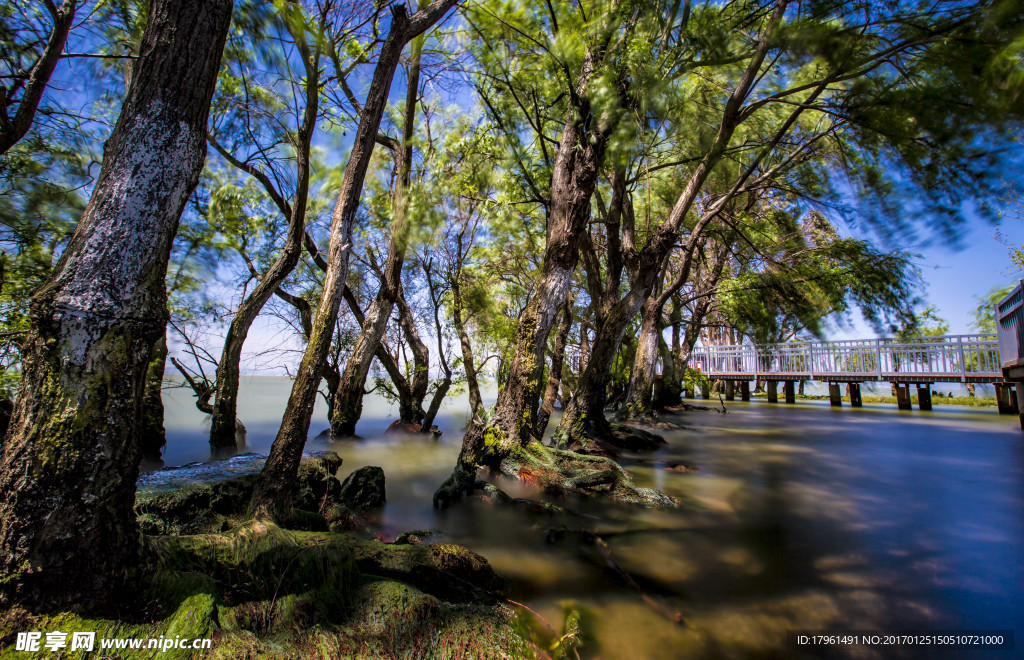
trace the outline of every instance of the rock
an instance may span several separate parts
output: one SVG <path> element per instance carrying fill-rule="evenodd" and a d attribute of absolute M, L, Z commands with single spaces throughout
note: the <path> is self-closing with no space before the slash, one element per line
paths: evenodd
<path fill-rule="evenodd" d="M 341 485 L 336 475 L 342 464 L 342 460 L 335 452 L 326 451 L 322 452 L 312 452 L 306 456 L 300 464 L 298 479 L 299 488 L 296 506 L 313 511 L 322 510 L 328 503 L 340 501 Z"/>
<path fill-rule="evenodd" d="M 423 541 L 434 536 L 440 536 L 441 533 L 435 530 L 414 530 L 400 533 L 394 542 L 395 545 L 418 545 Z"/>
<path fill-rule="evenodd" d="M 254 454 L 244 454 L 227 459 L 155 471 L 140 476 L 137 489 L 135 511 L 144 533 L 152 535 L 163 534 L 190 534 L 218 532 L 230 526 L 228 518 L 246 513 L 257 478 L 267 457 Z M 327 503 L 339 501 L 341 490 L 336 474 L 343 460 L 334 452 L 313 452 L 303 456 L 299 471 L 297 508 L 317 512 Z M 302 526 L 325 530 L 327 523 L 314 521 L 308 517 L 302 519 Z"/>
<path fill-rule="evenodd" d="M 403 422 L 400 420 L 394 420 L 387 428 L 384 432 L 390 434 L 394 433 L 417 434 L 423 433 L 421 424 L 413 422 Z M 437 425 L 432 425 L 429 430 L 435 439 L 439 438 L 443 433 Z"/>
<path fill-rule="evenodd" d="M 382 506 L 386 501 L 385 477 L 382 468 L 374 466 L 364 466 L 350 474 L 341 485 L 340 492 L 340 500 L 349 507 L 355 509 L 364 509 Z"/>

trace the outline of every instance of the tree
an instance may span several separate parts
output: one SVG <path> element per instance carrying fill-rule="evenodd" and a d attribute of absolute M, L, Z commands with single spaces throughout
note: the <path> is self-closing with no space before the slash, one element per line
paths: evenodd
<path fill-rule="evenodd" d="M 995 314 L 995 307 L 1016 287 L 1013 285 L 992 287 L 984 296 L 978 298 L 978 304 L 973 311 L 973 325 L 980 333 L 994 334 L 998 331 Z"/>
<path fill-rule="evenodd" d="M 413 145 L 418 100 L 420 93 L 420 72 L 423 38 L 419 36 L 411 41 L 411 53 L 407 75 L 407 89 L 401 138 L 397 140 L 385 135 L 379 135 L 374 139 L 389 149 L 394 159 L 395 180 L 391 211 L 390 236 L 385 262 L 382 267 L 379 290 L 364 314 L 361 332 L 348 358 L 333 400 L 331 420 L 331 434 L 337 436 L 352 436 L 361 413 L 364 388 L 371 364 L 399 295 L 401 272 L 409 242 L 411 225 L 415 221 L 410 212 L 410 180 L 412 169 Z"/>
<path fill-rule="evenodd" d="M 154 343 L 163 334 L 167 316 L 164 281 L 171 244 L 181 212 L 198 178 L 205 156 L 205 126 L 232 7 L 227 0 L 182 2 L 154 1 L 135 75 L 115 128 L 105 146 L 103 165 L 90 202 L 52 275 L 34 297 L 29 334 L 25 344 L 24 375 L 0 466 L 0 543 L 3 565 L 3 597 L 31 607 L 106 606 L 123 594 L 124 576 L 140 559 L 140 537 L 133 510 L 139 455 L 137 443 L 146 373 Z"/>
<path fill-rule="evenodd" d="M 286 296 L 280 287 L 298 263 L 306 235 L 306 216 L 309 199 L 311 172 L 311 145 L 319 114 L 319 102 L 321 94 L 321 61 L 324 45 L 328 38 L 326 24 L 333 6 L 328 2 L 322 7 L 319 15 L 312 21 L 305 16 L 301 7 L 293 5 L 282 5 L 283 32 L 292 39 L 302 66 L 302 80 L 291 85 L 297 104 L 301 103 L 302 111 L 294 131 L 285 130 L 283 136 L 275 135 L 278 140 L 290 143 L 295 159 L 295 188 L 289 199 L 280 191 L 280 180 L 272 168 L 262 169 L 252 163 L 253 157 L 240 158 L 222 144 L 221 132 L 230 133 L 232 121 L 236 119 L 236 112 L 227 112 L 222 131 L 212 131 L 208 139 L 223 158 L 258 181 L 288 223 L 285 243 L 270 266 L 263 273 L 255 266 L 242 243 L 236 246 L 257 284 L 237 309 L 229 327 L 216 373 L 216 393 L 213 404 L 210 440 L 211 447 L 234 447 L 236 442 L 236 419 L 241 353 L 248 331 L 265 304 L 275 294 Z M 243 121 L 248 130 L 243 134 L 246 140 L 252 139 L 252 121 Z M 253 149 L 258 156 L 264 156 L 271 150 L 253 145 Z M 271 124 L 277 127 L 281 113 L 275 113 Z M 244 80 L 233 85 L 223 85 L 230 88 L 246 86 Z M 240 114 L 253 113 L 251 107 L 244 107 Z"/>
<path fill-rule="evenodd" d="M 346 282 L 353 227 L 365 177 L 393 76 L 404 46 L 439 20 L 458 0 L 435 0 L 409 18 L 403 5 L 394 6 L 388 35 L 381 48 L 348 161 L 332 219 L 327 272 L 306 350 L 292 389 L 281 426 L 253 494 L 251 513 L 258 517 L 270 517 L 290 507 L 302 450 L 305 443 L 317 393 Z"/>

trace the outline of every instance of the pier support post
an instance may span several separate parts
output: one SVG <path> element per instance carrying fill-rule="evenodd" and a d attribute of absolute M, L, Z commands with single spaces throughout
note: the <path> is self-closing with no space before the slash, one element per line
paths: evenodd
<path fill-rule="evenodd" d="M 735 401 L 735 382 L 731 380 L 727 380 L 725 383 L 725 400 L 730 401 Z"/>
<path fill-rule="evenodd" d="M 706 379 L 700 383 L 701 398 L 706 400 L 710 398 L 710 384 Z"/>
<path fill-rule="evenodd" d="M 993 383 L 998 412 L 1001 415 L 1006 414 L 1010 414 L 1009 399 L 1006 383 Z"/>
<path fill-rule="evenodd" d="M 1019 412 L 1021 429 L 1024 430 L 1024 383 L 1018 382 L 1016 385 L 1016 400 Z"/>
<path fill-rule="evenodd" d="M 750 383 L 747 381 L 741 381 L 740 386 L 741 396 L 741 400 L 749 402 L 750 400 Z"/>
<path fill-rule="evenodd" d="M 894 383 L 893 386 L 895 390 L 898 408 L 900 410 L 911 410 L 912 408 L 909 389 L 909 385 L 907 384 Z"/>
<path fill-rule="evenodd" d="M 766 382 L 767 390 L 767 399 L 769 403 L 778 403 L 778 393 L 777 391 L 778 381 L 770 380 Z"/>
<path fill-rule="evenodd" d="M 1020 410 L 1017 404 L 1017 398 L 1014 391 L 1014 385 L 1011 383 L 994 383 L 997 405 L 999 414 L 1019 414 Z"/>
<path fill-rule="evenodd" d="M 795 389 L 793 381 L 785 381 L 784 386 L 785 401 L 787 404 L 791 404 L 795 403 Z"/>
<path fill-rule="evenodd" d="M 842 407 L 842 400 L 841 387 L 839 383 L 830 382 L 828 385 L 830 405 L 833 407 Z"/>
<path fill-rule="evenodd" d="M 861 396 L 860 383 L 849 383 L 847 387 L 851 402 L 851 407 L 856 408 L 860 408 L 863 406 Z"/>
<path fill-rule="evenodd" d="M 918 384 L 917 387 L 918 403 L 920 411 L 932 411 L 932 405 L 930 384 L 926 383 L 924 384 Z"/>

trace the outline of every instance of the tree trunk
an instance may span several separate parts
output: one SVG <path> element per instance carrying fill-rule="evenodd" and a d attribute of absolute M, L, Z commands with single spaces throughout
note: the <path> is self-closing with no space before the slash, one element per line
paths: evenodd
<path fill-rule="evenodd" d="M 408 402 L 400 400 L 400 418 L 403 423 L 420 423 L 424 416 L 423 404 L 429 387 L 429 349 L 420 337 L 415 319 L 405 299 L 404 292 L 400 287 L 397 302 L 400 324 L 413 354 L 413 373 L 409 392 L 410 398 Z"/>
<path fill-rule="evenodd" d="M 133 82 L 116 125 L 105 146 L 103 164 L 91 200 L 52 275 L 33 297 L 31 328 L 24 345 L 23 380 L 0 466 L 0 551 L 4 605 L 20 604 L 32 608 L 104 608 L 127 594 L 125 579 L 141 558 L 140 534 L 133 511 L 139 456 L 138 440 L 147 372 L 155 343 L 164 334 L 167 316 L 164 278 L 171 246 L 181 212 L 198 179 L 206 153 L 205 128 L 232 6 L 228 0 L 153 0 Z"/>
<path fill-rule="evenodd" d="M 630 320 L 643 304 L 644 295 L 634 289 L 623 298 L 614 304 L 598 328 L 590 350 L 586 368 L 582 373 L 572 397 L 565 409 L 555 434 L 554 445 L 564 449 L 573 449 L 596 453 L 605 453 L 609 450 L 598 442 L 613 437 L 612 428 L 604 414 L 608 399 L 608 389 L 609 375 Z"/>
<path fill-rule="evenodd" d="M 471 341 L 462 318 L 463 304 L 461 293 L 461 287 L 456 278 L 451 279 L 451 287 L 453 298 L 453 324 L 459 337 L 468 390 L 471 418 L 482 417 L 484 411 L 475 362 Z"/>
<path fill-rule="evenodd" d="M 506 381 L 487 425 L 475 420 L 465 434 L 457 466 L 451 477 L 439 488 L 434 497 L 435 506 L 447 506 L 473 487 L 477 468 L 483 466 L 499 469 L 503 459 L 529 443 L 534 424 L 531 418 L 533 401 L 541 375 L 548 336 L 557 314 L 567 298 L 571 277 L 579 256 L 578 244 L 590 215 L 590 201 L 595 188 L 608 137 L 592 113 L 586 94 L 594 72 L 595 54 L 588 49 L 567 116 L 552 173 L 550 203 L 548 209 L 546 247 L 540 274 L 534 292 L 519 320 L 515 351 Z"/>
<path fill-rule="evenodd" d="M 384 266 L 379 289 L 365 315 L 360 334 L 348 359 L 333 401 L 330 423 L 332 436 L 354 436 L 356 424 L 361 415 L 364 387 L 376 350 L 383 336 L 397 297 L 408 237 L 408 224 L 406 220 L 406 201 L 411 175 L 412 143 L 419 86 L 420 60 L 423 38 L 418 37 L 412 41 L 402 142 L 393 149 L 397 174 L 388 255 Z"/>
<path fill-rule="evenodd" d="M 658 323 L 661 313 L 661 308 L 656 297 L 649 297 L 645 302 L 641 311 L 641 327 L 637 343 L 637 349 L 635 353 L 627 397 L 622 416 L 628 419 L 651 419 L 654 415 L 652 393 L 657 361 L 659 355 L 658 344 L 659 334 Z"/>
<path fill-rule="evenodd" d="M 662 367 L 662 372 L 660 379 L 656 378 L 655 394 L 653 404 L 655 410 L 662 410 L 670 406 L 674 406 L 680 404 L 682 388 L 681 378 L 675 370 L 674 361 L 675 354 L 669 344 L 665 341 L 660 328 L 658 332 L 658 344 Z"/>
<path fill-rule="evenodd" d="M 162 398 L 162 389 L 168 351 L 166 335 L 158 338 L 153 350 L 147 370 L 142 419 L 138 442 L 142 457 L 148 460 L 160 461 L 162 450 L 166 443 L 166 438 L 164 424 L 164 410 Z"/>
<path fill-rule="evenodd" d="M 216 389 L 209 444 L 214 448 L 230 448 L 236 446 L 236 437 L 240 429 L 237 422 L 237 405 L 241 355 L 244 343 L 251 326 L 267 302 L 298 264 L 305 235 L 305 220 L 309 188 L 310 173 L 309 160 L 312 137 L 315 129 L 319 107 L 319 45 L 312 55 L 306 43 L 303 25 L 291 25 L 290 29 L 305 67 L 305 105 L 302 121 L 297 131 L 296 150 L 297 182 L 292 204 L 282 203 L 280 208 L 288 215 L 289 224 L 285 244 L 282 251 L 266 273 L 258 277 L 258 284 L 239 307 L 230 325 L 217 369 Z M 258 274 L 250 263 L 250 268 L 254 276 Z M 265 186 L 272 188 L 268 180 Z"/>
<path fill-rule="evenodd" d="M 393 6 L 390 30 L 382 46 L 350 154 L 332 220 L 327 272 L 311 335 L 294 383 L 280 428 L 253 494 L 251 512 L 255 517 L 270 517 L 291 505 L 301 455 L 306 439 L 324 364 L 330 345 L 345 287 L 353 228 L 365 177 L 393 77 L 405 44 L 431 26 L 456 4 L 457 0 L 436 0 L 409 18 L 403 5 Z"/>
<path fill-rule="evenodd" d="M 565 352 L 565 347 L 572 324 L 572 306 L 571 301 L 567 301 L 563 311 L 562 319 L 556 336 L 554 348 L 551 357 L 551 368 L 541 403 L 534 432 L 535 437 L 543 438 L 550 416 L 553 411 L 555 401 L 561 381 L 561 376 Z"/>

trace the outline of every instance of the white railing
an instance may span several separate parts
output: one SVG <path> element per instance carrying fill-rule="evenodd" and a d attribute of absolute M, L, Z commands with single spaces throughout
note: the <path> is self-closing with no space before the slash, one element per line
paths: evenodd
<path fill-rule="evenodd" d="M 1019 285 L 1001 301 L 996 306 L 997 333 L 1000 354 L 1002 358 L 1001 367 L 1010 368 L 1024 364 L 1024 280 Z"/>
<path fill-rule="evenodd" d="M 727 346 L 697 347 L 693 351 L 688 364 L 710 375 L 726 376 L 777 377 L 790 375 L 804 379 L 828 380 L 848 377 L 860 380 L 896 380 L 901 377 L 964 382 L 968 380 L 1001 379 L 1000 345 L 993 334 L 905 338 L 887 338 L 867 340 L 803 341 L 760 347 L 749 344 Z"/>

